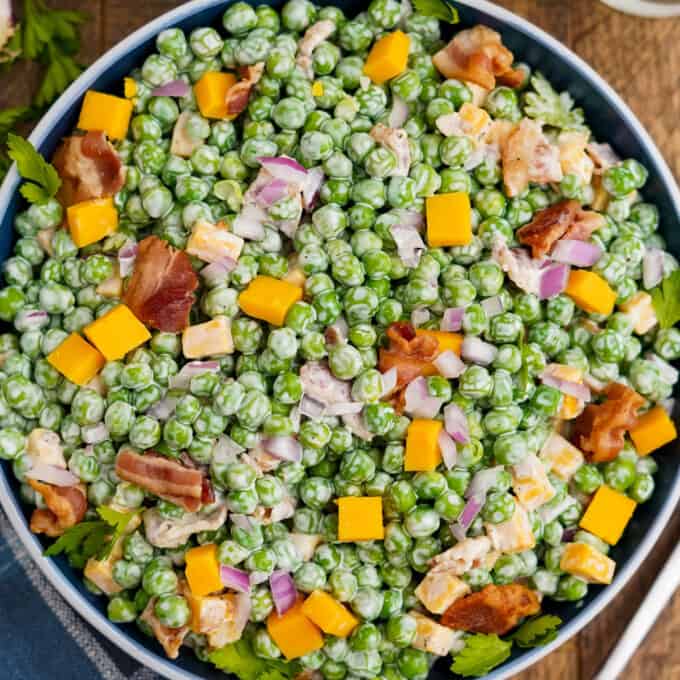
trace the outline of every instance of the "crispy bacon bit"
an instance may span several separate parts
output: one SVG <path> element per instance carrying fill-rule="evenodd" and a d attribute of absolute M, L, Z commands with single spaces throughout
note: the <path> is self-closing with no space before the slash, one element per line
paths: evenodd
<path fill-rule="evenodd" d="M 571 131 L 563 131 L 558 137 L 557 142 L 560 154 L 560 163 L 564 174 L 571 174 L 575 175 L 585 184 L 590 184 L 593 175 L 594 163 L 590 156 L 586 152 L 589 137 L 589 133 L 585 132 Z"/>
<path fill-rule="evenodd" d="M 189 326 L 189 314 L 194 301 L 193 293 L 198 286 L 198 279 L 185 252 L 174 248 L 156 236 L 151 235 L 141 241 L 135 263 L 133 275 L 123 296 L 123 300 L 138 318 L 147 325 L 162 331 L 171 332 L 178 332 Z"/>
<path fill-rule="evenodd" d="M 241 79 L 228 90 L 226 95 L 227 113 L 228 117 L 232 118 L 237 116 L 244 111 L 248 104 L 251 92 L 254 87 L 260 79 L 264 70 L 264 62 L 260 62 L 254 65 L 242 67 L 240 71 Z"/>
<path fill-rule="evenodd" d="M 371 129 L 370 134 L 376 141 L 384 147 L 393 152 L 397 160 L 397 164 L 395 168 L 390 174 L 393 176 L 407 176 L 409 171 L 410 163 L 410 149 L 408 140 L 408 136 L 405 130 L 401 128 L 391 128 L 379 122 Z"/>
<path fill-rule="evenodd" d="M 550 251 L 556 241 L 562 238 L 572 223 L 579 207 L 578 203 L 574 200 L 563 200 L 536 213 L 532 221 L 519 229 L 517 233 L 519 243 L 532 247 L 532 258 L 537 259 L 543 257 Z"/>
<path fill-rule="evenodd" d="M 57 197 L 64 207 L 80 202 L 92 199 L 112 196 L 123 187 L 125 180 L 125 169 L 115 149 L 108 141 L 103 131 L 89 131 L 83 136 L 73 136 L 65 138 L 53 156 L 53 163 L 62 181 Z"/>
<path fill-rule="evenodd" d="M 437 69 L 447 78 L 454 78 L 470 81 L 488 90 L 492 90 L 496 85 L 496 78 L 501 78 L 507 85 L 514 82 L 521 84 L 525 75 L 520 71 L 516 73 L 512 68 L 514 54 L 503 45 L 499 33 L 483 25 L 478 25 L 473 28 L 461 31 L 443 48 L 435 54 L 432 60 Z"/>
<path fill-rule="evenodd" d="M 523 291 L 537 295 L 540 293 L 541 261 L 531 259 L 527 251 L 522 248 L 509 249 L 503 238 L 496 238 L 493 243 L 492 250 L 492 257 L 501 267 L 515 285 Z"/>
<path fill-rule="evenodd" d="M 163 648 L 169 659 L 176 659 L 179 654 L 179 650 L 184 640 L 190 629 L 189 626 L 183 626 L 179 628 L 171 628 L 163 625 L 155 615 L 155 605 L 158 597 L 153 597 L 149 601 L 146 607 L 140 617 L 140 620 L 148 624 L 156 638 Z"/>
<path fill-rule="evenodd" d="M 79 523 L 83 518 L 87 509 L 87 499 L 84 485 L 78 485 L 67 487 L 61 487 L 28 479 L 28 483 L 34 490 L 42 495 L 48 509 L 39 508 L 33 511 L 30 523 L 30 530 L 35 534 L 43 533 L 51 537 L 55 537 L 63 534 L 65 530 Z"/>
<path fill-rule="evenodd" d="M 306 31 L 303 37 L 298 44 L 298 55 L 296 59 L 297 64 L 309 79 L 313 79 L 314 75 L 312 65 L 312 54 L 315 48 L 332 35 L 336 25 L 330 20 L 320 20 L 311 25 Z"/>
<path fill-rule="evenodd" d="M 594 232 L 604 226 L 606 221 L 603 215 L 597 212 L 590 210 L 584 210 L 579 207 L 573 220 L 563 237 L 565 239 L 584 240 L 588 240 Z"/>
<path fill-rule="evenodd" d="M 516 626 L 522 618 L 540 612 L 540 602 L 535 592 L 520 584 L 489 585 L 477 592 L 466 596 L 454 602 L 444 613 L 441 620 L 442 624 L 451 628 L 470 632 L 503 635 Z"/>
<path fill-rule="evenodd" d="M 591 462 L 606 462 L 614 459 L 623 448 L 625 432 L 636 422 L 638 410 L 645 404 L 645 399 L 628 386 L 615 382 L 610 384 L 603 390 L 607 400 L 600 404 L 589 404 L 574 422 L 571 441 L 584 452 Z"/>
<path fill-rule="evenodd" d="M 116 473 L 120 478 L 135 484 L 156 495 L 180 506 L 190 512 L 195 512 L 201 507 L 204 494 L 204 476 L 200 470 L 187 468 L 180 463 L 151 452 L 146 455 L 140 455 L 126 448 L 118 454 L 115 467 Z"/>

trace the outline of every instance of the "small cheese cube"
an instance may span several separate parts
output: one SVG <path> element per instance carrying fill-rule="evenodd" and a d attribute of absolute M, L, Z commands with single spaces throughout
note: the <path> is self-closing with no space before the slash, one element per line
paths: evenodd
<path fill-rule="evenodd" d="M 47 356 L 48 363 L 73 383 L 82 386 L 89 382 L 103 367 L 106 362 L 105 357 L 76 333 L 72 333 L 55 349 Z"/>
<path fill-rule="evenodd" d="M 556 432 L 554 432 L 548 437 L 538 457 L 547 465 L 548 470 L 564 481 L 569 481 L 575 473 L 584 463 L 584 458 L 581 451 Z"/>
<path fill-rule="evenodd" d="M 224 589 L 220 573 L 220 564 L 217 559 L 217 545 L 212 543 L 202 545 L 188 550 L 185 556 L 186 563 L 185 574 L 192 594 L 198 598 Z"/>
<path fill-rule="evenodd" d="M 554 363 L 547 366 L 545 370 L 549 370 L 552 376 L 560 379 L 578 383 L 583 383 L 583 371 L 577 367 Z M 576 398 L 572 395 L 564 394 L 560 411 L 559 418 L 565 420 L 572 419 L 578 416 L 582 412 L 585 405 L 584 401 Z"/>
<path fill-rule="evenodd" d="M 416 636 L 411 646 L 422 651 L 431 653 L 437 656 L 447 656 L 463 635 L 463 631 L 457 631 L 442 625 L 423 615 L 415 611 L 410 611 L 408 614 L 416 620 Z"/>
<path fill-rule="evenodd" d="M 124 80 L 124 94 L 125 98 L 130 99 L 136 96 L 138 88 L 136 82 L 133 78 L 126 77 Z"/>
<path fill-rule="evenodd" d="M 604 278 L 593 272 L 584 270 L 571 270 L 568 283 L 564 292 L 582 309 L 587 312 L 608 315 L 612 314 L 617 295 Z"/>
<path fill-rule="evenodd" d="M 560 569 L 568 573 L 578 577 L 590 583 L 605 584 L 611 584 L 616 564 L 613 560 L 596 549 L 589 544 L 576 542 L 567 544 L 564 549 L 560 562 Z"/>
<path fill-rule="evenodd" d="M 430 247 L 468 245 L 472 240 L 472 228 L 471 211 L 469 195 L 463 192 L 455 192 L 428 196 L 426 202 L 427 241 Z"/>
<path fill-rule="evenodd" d="M 193 359 L 208 356 L 214 356 L 233 353 L 234 347 L 231 331 L 231 320 L 226 317 L 220 316 L 214 318 L 210 321 L 187 327 L 182 334 L 182 343 L 183 353 L 186 358 Z"/>
<path fill-rule="evenodd" d="M 373 497 L 343 497 L 337 499 L 338 511 L 338 540 L 343 541 L 359 541 L 382 540 L 384 536 L 384 532 L 382 508 L 382 497 L 377 496 Z"/>
<path fill-rule="evenodd" d="M 512 467 L 512 485 L 516 496 L 526 510 L 532 511 L 551 500 L 555 495 L 555 491 L 549 480 L 543 463 L 532 453 L 528 453 L 520 463 Z"/>
<path fill-rule="evenodd" d="M 406 69 L 410 44 L 410 38 L 402 31 L 398 30 L 384 36 L 375 42 L 366 59 L 363 71 L 374 83 L 381 84 L 397 76 Z"/>
<path fill-rule="evenodd" d="M 64 469 L 67 467 L 59 434 L 50 430 L 42 428 L 34 428 L 28 436 L 26 449 L 27 453 L 33 460 Z"/>
<path fill-rule="evenodd" d="M 530 521 L 527 512 L 519 503 L 515 503 L 515 510 L 513 516 L 508 520 L 499 524 L 485 523 L 485 529 L 494 549 L 502 553 L 511 553 L 522 552 L 530 549 L 534 547 L 536 543 L 532 530 Z"/>
<path fill-rule="evenodd" d="M 321 97 L 324 93 L 324 86 L 322 82 L 317 80 L 313 82 L 312 87 L 312 95 L 316 97 Z"/>
<path fill-rule="evenodd" d="M 408 472 L 417 471 L 433 471 L 441 462 L 441 452 L 438 441 L 438 437 L 443 425 L 441 421 L 424 419 L 413 419 L 408 427 L 404 464 L 404 470 Z"/>
<path fill-rule="evenodd" d="M 644 456 L 672 441 L 677 438 L 677 431 L 674 423 L 666 411 L 662 406 L 658 405 L 640 416 L 634 426 L 629 429 L 629 434 L 640 456 Z"/>
<path fill-rule="evenodd" d="M 218 119 L 227 117 L 228 112 L 226 98 L 228 90 L 237 83 L 236 78 L 233 74 L 213 71 L 208 71 L 194 84 L 194 92 L 197 104 L 202 115 L 207 118 Z"/>
<path fill-rule="evenodd" d="M 150 333 L 126 305 L 120 304 L 84 328 L 84 334 L 110 362 L 123 358 L 125 354 L 143 344 L 151 338 Z"/>
<path fill-rule="evenodd" d="M 463 336 L 460 334 L 452 332 L 421 329 L 419 328 L 415 330 L 417 336 L 429 336 L 434 338 L 437 340 L 439 347 L 439 353 L 449 350 L 451 350 L 460 357 L 463 340 Z"/>
<path fill-rule="evenodd" d="M 636 502 L 623 494 L 603 484 L 597 490 L 580 521 L 579 526 L 600 538 L 611 545 L 615 545 L 621 537 L 636 507 Z"/>
<path fill-rule="evenodd" d="M 332 635 L 343 638 L 348 636 L 359 623 L 358 619 L 343 605 L 326 592 L 319 590 L 315 590 L 307 597 L 302 606 L 302 613 L 326 633 Z"/>
<path fill-rule="evenodd" d="M 133 107 L 133 102 L 127 99 L 89 90 L 85 94 L 77 127 L 83 131 L 98 130 L 104 131 L 110 140 L 121 140 L 126 137 Z"/>
<path fill-rule="evenodd" d="M 263 320 L 277 326 L 283 325 L 287 314 L 291 306 L 302 299 L 302 289 L 288 282 L 267 276 L 257 276 L 239 296 L 239 305 L 243 312 L 252 317 Z"/>
<path fill-rule="evenodd" d="M 185 249 L 189 254 L 193 255 L 206 262 L 219 262 L 227 259 L 237 261 L 241 253 L 244 243 L 243 239 L 220 226 L 215 225 L 203 220 L 199 220 L 195 223 Z"/>
<path fill-rule="evenodd" d="M 658 323 L 652 302 L 651 294 L 641 291 L 634 295 L 627 301 L 619 305 L 619 309 L 629 316 L 632 320 L 635 332 L 641 335 L 646 333 L 654 327 Z"/>
<path fill-rule="evenodd" d="M 67 208 L 67 220 L 71 236 L 75 245 L 81 248 L 96 242 L 116 231 L 118 227 L 118 213 L 113 202 L 113 198 L 107 198 L 93 199 L 72 205 Z"/>
<path fill-rule="evenodd" d="M 491 118 L 488 112 L 472 103 L 466 102 L 461 107 L 458 113 L 462 124 L 463 133 L 471 137 L 480 138 L 485 134 L 491 122 Z"/>
<path fill-rule="evenodd" d="M 429 611 L 436 614 L 441 614 L 454 602 L 470 592 L 470 586 L 464 581 L 448 571 L 443 572 L 429 571 L 415 590 L 415 594 Z"/>
<path fill-rule="evenodd" d="M 280 617 L 274 610 L 267 619 L 267 631 L 287 660 L 292 660 L 319 649 L 323 646 L 324 642 L 323 636 L 320 630 L 302 611 L 302 601 L 300 600 L 284 614 Z"/>

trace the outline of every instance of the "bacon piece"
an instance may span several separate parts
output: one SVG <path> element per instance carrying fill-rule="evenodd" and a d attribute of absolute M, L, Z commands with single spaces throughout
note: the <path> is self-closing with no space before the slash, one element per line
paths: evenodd
<path fill-rule="evenodd" d="M 507 82 L 517 82 L 521 85 L 523 73 L 516 74 L 511 67 L 514 59 L 513 53 L 503 45 L 499 33 L 483 25 L 478 25 L 473 28 L 461 31 L 443 48 L 434 55 L 432 60 L 437 69 L 447 78 L 453 78 L 470 81 L 488 90 L 492 90 L 496 85 L 496 78 L 507 76 Z"/>
<path fill-rule="evenodd" d="M 168 658 L 175 659 L 179 656 L 179 650 L 186 636 L 190 630 L 189 626 L 183 626 L 179 628 L 171 628 L 163 625 L 156 616 L 154 609 L 158 597 L 154 597 L 149 600 L 146 607 L 140 617 L 140 620 L 148 624 L 157 640 L 163 648 Z"/>
<path fill-rule="evenodd" d="M 559 134 L 557 141 L 560 155 L 560 162 L 562 170 L 565 175 L 570 174 L 576 175 L 584 185 L 590 184 L 592 178 L 594 167 L 594 163 L 590 156 L 586 153 L 586 148 L 588 144 L 589 133 L 585 132 L 571 131 L 565 131 Z"/>
<path fill-rule="evenodd" d="M 594 232 L 603 226 L 606 222 L 604 216 L 597 212 L 590 210 L 584 210 L 579 207 L 571 224 L 565 233 L 562 238 L 566 239 L 583 240 L 588 240 Z"/>
<path fill-rule="evenodd" d="M 585 453 L 586 457 L 592 462 L 598 463 L 613 460 L 623 448 L 625 432 L 636 423 L 638 410 L 645 404 L 645 399 L 628 386 L 615 382 L 610 384 L 603 390 L 607 400 L 600 404 L 589 404 L 574 422 L 572 434 L 572 442 Z"/>
<path fill-rule="evenodd" d="M 384 147 L 393 152 L 397 160 L 397 164 L 395 168 L 390 174 L 392 176 L 408 176 L 411 159 L 410 158 L 410 150 L 408 136 L 405 130 L 401 128 L 392 128 L 378 122 L 371 130 L 370 134 L 372 138 Z"/>
<path fill-rule="evenodd" d="M 153 452 L 146 455 L 140 455 L 126 448 L 118 454 L 115 467 L 116 473 L 120 478 L 137 485 L 156 495 L 180 506 L 190 512 L 195 512 L 201 507 L 204 490 L 204 476 L 200 470 L 188 468 L 178 462 L 168 459 Z"/>
<path fill-rule="evenodd" d="M 300 377 L 304 393 L 308 396 L 322 402 L 327 405 L 331 404 L 351 401 L 351 391 L 350 384 L 333 376 L 326 364 L 314 361 L 308 361 L 300 368 Z"/>
<path fill-rule="evenodd" d="M 532 220 L 516 232 L 519 243 L 532 247 L 532 257 L 536 259 L 545 256 L 551 249 L 556 241 L 562 238 L 572 223 L 580 205 L 574 200 L 563 200 L 536 213 Z"/>
<path fill-rule="evenodd" d="M 241 67 L 240 71 L 241 79 L 228 90 L 226 95 L 227 115 L 230 118 L 236 117 L 245 110 L 248 104 L 250 96 L 252 90 L 260 79 L 264 70 L 264 62 L 260 62 L 251 66 Z"/>
<path fill-rule="evenodd" d="M 83 136 L 65 137 L 53 158 L 53 163 L 62 181 L 57 197 L 61 204 L 65 207 L 87 200 L 112 196 L 123 187 L 125 180 L 125 169 L 115 149 L 108 141 L 103 131 L 89 131 Z"/>
<path fill-rule="evenodd" d="M 128 305 L 136 316 L 147 325 L 162 331 L 178 333 L 189 325 L 189 314 L 194 301 L 194 292 L 198 286 L 198 279 L 185 252 L 174 248 L 156 236 L 151 235 L 141 241 L 135 262 L 133 274 L 123 297 L 123 302 Z"/>
<path fill-rule="evenodd" d="M 466 596 L 454 602 L 442 615 L 441 623 L 451 628 L 468 632 L 503 635 L 516 626 L 522 618 L 540 612 L 540 602 L 535 592 L 520 584 L 508 584 L 499 586 L 489 585 L 477 592 Z"/>
<path fill-rule="evenodd" d="M 42 495 L 48 509 L 39 508 L 33 511 L 30 523 L 30 528 L 33 533 L 43 533 L 51 537 L 55 537 L 63 534 L 65 530 L 79 523 L 85 515 L 87 508 L 87 498 L 84 485 L 76 485 L 68 487 L 61 487 L 28 479 L 28 483 L 34 490 Z"/>
<path fill-rule="evenodd" d="M 303 37 L 298 44 L 298 54 L 296 59 L 296 63 L 310 80 L 314 77 L 311 58 L 314 49 L 329 37 L 335 29 L 335 25 L 333 21 L 329 20 L 320 20 L 311 25 L 306 31 Z"/>

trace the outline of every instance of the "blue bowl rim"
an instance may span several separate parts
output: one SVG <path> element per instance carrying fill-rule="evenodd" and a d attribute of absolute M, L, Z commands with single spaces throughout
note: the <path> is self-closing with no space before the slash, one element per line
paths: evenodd
<path fill-rule="evenodd" d="M 41 544 L 29 529 L 19 503 L 3 471 L 0 475 L 0 502 L 19 538 L 33 560 L 51 584 L 78 613 L 101 634 L 136 660 L 169 680 L 201 680 L 199 676 L 176 665 L 166 658 L 143 647 L 91 605 L 61 571 L 52 559 L 43 557 Z M 651 159 L 660 178 L 671 198 L 678 222 L 680 222 L 680 191 L 667 164 L 650 136 L 628 106 L 595 70 L 562 43 L 528 21 L 486 0 L 456 0 L 456 2 L 490 15 L 556 54 L 576 73 L 604 96 L 634 134 Z M 680 474 L 677 474 L 669 493 L 651 527 L 612 584 L 600 592 L 587 607 L 564 626 L 555 640 L 546 646 L 534 649 L 510 661 L 486 676 L 486 680 L 505 680 L 534 664 L 571 638 L 593 619 L 624 587 L 649 553 L 667 524 L 680 498 Z M 100 57 L 64 92 L 43 117 L 28 139 L 38 148 L 43 144 L 60 118 L 66 114 L 73 101 L 81 98 L 85 92 L 110 66 L 164 29 L 186 19 L 195 13 L 224 4 L 225 0 L 192 0 L 152 20 L 132 33 Z M 16 167 L 12 166 L 0 189 L 0 207 L 6 208 L 21 182 Z"/>

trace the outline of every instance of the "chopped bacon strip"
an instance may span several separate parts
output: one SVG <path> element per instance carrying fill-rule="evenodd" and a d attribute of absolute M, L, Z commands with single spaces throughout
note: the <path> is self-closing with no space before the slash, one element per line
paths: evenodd
<path fill-rule="evenodd" d="M 625 432 L 636 423 L 638 410 L 645 404 L 645 399 L 628 386 L 615 382 L 609 384 L 604 391 L 606 400 L 600 404 L 589 404 L 574 422 L 571 441 L 582 451 L 591 462 L 606 462 L 614 459 L 623 448 Z"/>
<path fill-rule="evenodd" d="M 514 583 L 506 585 L 489 585 L 478 591 L 455 601 L 442 615 L 441 623 L 451 628 L 470 632 L 503 635 L 516 626 L 522 618 L 540 612 L 540 602 L 536 593 L 523 585 Z"/>
<path fill-rule="evenodd" d="M 133 275 L 123 296 L 123 300 L 138 318 L 147 325 L 165 332 L 178 332 L 189 326 L 189 314 L 194 301 L 194 292 L 198 286 L 198 279 L 185 252 L 174 248 L 156 236 L 149 236 L 141 241 L 135 263 Z"/>
<path fill-rule="evenodd" d="M 87 499 L 84 485 L 64 487 L 43 483 L 29 478 L 28 483 L 34 490 L 42 495 L 47 507 L 34 510 L 30 522 L 30 530 L 35 534 L 43 533 L 51 537 L 55 537 L 63 534 L 65 530 L 77 524 L 84 518 L 87 508 Z"/>
<path fill-rule="evenodd" d="M 62 181 L 57 197 L 64 207 L 87 200 L 112 196 L 123 187 L 125 180 L 125 169 L 115 149 L 108 141 L 103 131 L 88 131 L 85 135 L 66 137 L 53 156 L 53 163 Z"/>
<path fill-rule="evenodd" d="M 149 600 L 146 607 L 140 617 L 140 620 L 148 624 L 157 640 L 163 648 L 168 658 L 175 659 L 179 656 L 179 650 L 186 636 L 190 630 L 189 626 L 184 626 L 177 628 L 171 628 L 163 625 L 156 616 L 155 611 L 155 605 L 158 598 L 154 597 Z"/>
<path fill-rule="evenodd" d="M 200 470 L 187 468 L 180 463 L 151 452 L 145 456 L 126 449 L 119 453 L 116 462 L 115 471 L 120 478 L 137 485 L 156 495 L 180 506 L 190 512 L 195 512 L 201 507 L 204 494 L 204 476 Z"/>
<path fill-rule="evenodd" d="M 563 237 L 573 221 L 580 204 L 574 200 L 563 200 L 536 213 L 532 221 L 519 229 L 517 233 L 519 243 L 532 247 L 532 257 L 536 259 L 545 256 L 551 249 L 556 241 Z"/>
<path fill-rule="evenodd" d="M 461 31 L 443 48 L 434 55 L 432 60 L 437 69 L 447 78 L 454 78 L 472 82 L 488 90 L 492 90 L 496 85 L 496 77 L 506 84 L 523 83 L 524 75 L 521 71 L 512 69 L 514 54 L 503 45 L 499 33 L 483 25 L 478 25 L 473 28 Z"/>
<path fill-rule="evenodd" d="M 409 169 L 411 160 L 408 136 L 405 130 L 401 128 L 392 128 L 378 122 L 371 130 L 370 134 L 372 138 L 384 147 L 393 152 L 396 158 L 397 162 L 395 169 L 390 174 L 393 176 L 408 176 Z"/>
<path fill-rule="evenodd" d="M 333 21 L 329 20 L 320 20 L 311 25 L 305 32 L 303 37 L 298 44 L 298 55 L 296 59 L 297 64 L 309 79 L 314 78 L 314 72 L 312 66 L 312 54 L 315 48 L 328 38 L 332 34 L 335 29 L 335 25 Z"/>
<path fill-rule="evenodd" d="M 251 92 L 262 76 L 264 69 L 264 62 L 260 62 L 254 65 L 242 67 L 240 71 L 241 79 L 228 90 L 226 95 L 227 113 L 228 118 L 232 118 L 237 116 L 244 111 L 248 104 Z"/>
<path fill-rule="evenodd" d="M 604 226 L 606 221 L 603 215 L 597 212 L 590 210 L 584 210 L 579 207 L 573 220 L 563 237 L 565 239 L 584 240 L 588 240 L 594 232 Z"/>

